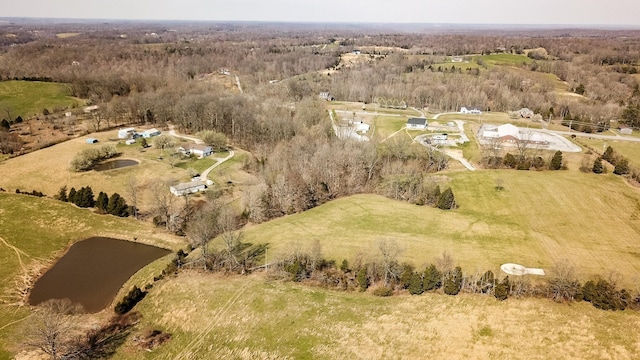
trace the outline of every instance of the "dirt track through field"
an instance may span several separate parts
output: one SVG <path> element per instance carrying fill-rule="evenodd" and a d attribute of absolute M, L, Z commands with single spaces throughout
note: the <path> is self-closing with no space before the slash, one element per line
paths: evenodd
<path fill-rule="evenodd" d="M 23 271 L 26 271 L 26 268 L 22 260 L 21 255 L 21 254 L 27 257 L 31 257 L 23 251 L 9 243 L 1 237 L 0 238 L 0 243 L 2 243 L 11 249 L 15 252 L 19 263 Z"/>
<path fill-rule="evenodd" d="M 215 314 L 210 324 L 202 331 L 181 351 L 175 357 L 175 359 L 193 359 L 195 355 L 191 352 L 198 349 L 202 346 L 205 339 L 210 333 L 214 327 L 218 325 L 225 314 L 240 298 L 248 286 L 248 284 L 246 284 L 238 289 Z"/>

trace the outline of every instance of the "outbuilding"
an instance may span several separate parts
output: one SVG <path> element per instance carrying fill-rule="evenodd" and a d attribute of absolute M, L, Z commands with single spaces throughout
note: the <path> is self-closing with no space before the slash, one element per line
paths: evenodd
<path fill-rule="evenodd" d="M 213 150 L 212 146 L 205 145 L 199 144 L 182 144 L 178 150 L 187 156 L 192 154 L 202 158 L 213 154 Z"/>
<path fill-rule="evenodd" d="M 193 181 L 185 183 L 181 183 L 170 187 L 170 192 L 176 196 L 182 196 L 203 191 L 207 188 L 208 182 L 206 181 L 201 180 L 197 181 Z"/>
<path fill-rule="evenodd" d="M 135 133 L 135 128 L 130 127 L 128 128 L 119 129 L 118 132 L 118 138 L 121 139 L 126 139 L 134 135 Z"/>
<path fill-rule="evenodd" d="M 427 127 L 427 119 L 423 118 L 409 118 L 407 122 L 407 126 L 406 124 L 407 129 L 420 130 L 425 130 Z"/>
<path fill-rule="evenodd" d="M 155 136 L 159 136 L 161 133 L 160 131 L 154 128 L 151 129 L 147 130 L 146 130 L 140 133 L 140 135 L 144 138 L 150 138 Z"/>
<path fill-rule="evenodd" d="M 88 138 L 84 141 L 88 144 L 94 144 L 98 142 L 98 139 L 94 138 Z"/>

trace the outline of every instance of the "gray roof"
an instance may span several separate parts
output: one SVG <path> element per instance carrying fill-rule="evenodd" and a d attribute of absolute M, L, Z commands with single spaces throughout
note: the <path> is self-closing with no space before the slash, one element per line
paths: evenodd
<path fill-rule="evenodd" d="M 427 119 L 423 118 L 409 118 L 407 122 L 408 125 L 426 125 L 427 123 Z"/>

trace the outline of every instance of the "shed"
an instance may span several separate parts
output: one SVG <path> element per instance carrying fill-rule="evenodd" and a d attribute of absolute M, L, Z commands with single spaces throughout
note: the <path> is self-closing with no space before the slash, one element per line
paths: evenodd
<path fill-rule="evenodd" d="M 88 138 L 84 141 L 88 144 L 94 144 L 98 142 L 98 139 L 94 138 Z"/>
<path fill-rule="evenodd" d="M 632 128 L 624 125 L 621 125 L 619 128 L 619 132 L 622 134 L 627 135 L 631 135 L 633 131 Z"/>
<path fill-rule="evenodd" d="M 128 138 L 134 134 L 135 134 L 135 128 L 129 127 L 129 128 L 118 129 L 118 138 L 120 139 L 124 139 Z"/>
<path fill-rule="evenodd" d="M 170 192 L 177 196 L 182 196 L 201 191 L 205 190 L 207 186 L 207 181 L 193 181 L 185 183 L 181 183 L 170 187 Z"/>
<path fill-rule="evenodd" d="M 154 128 L 148 130 L 146 130 L 140 133 L 140 135 L 144 138 L 149 138 L 160 135 L 161 133 L 160 131 Z"/>
<path fill-rule="evenodd" d="M 409 118 L 406 125 L 407 129 L 423 130 L 426 129 L 427 125 L 427 119 L 423 118 Z"/>

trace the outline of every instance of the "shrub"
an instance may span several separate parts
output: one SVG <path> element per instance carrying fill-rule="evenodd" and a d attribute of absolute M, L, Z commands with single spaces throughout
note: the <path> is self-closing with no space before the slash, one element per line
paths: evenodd
<path fill-rule="evenodd" d="M 375 296 L 386 297 L 390 296 L 393 294 L 393 290 L 390 288 L 386 286 L 381 286 L 383 287 L 379 287 L 374 290 L 373 293 Z"/>
<path fill-rule="evenodd" d="M 423 286 L 424 291 L 428 291 L 433 290 L 440 288 L 442 284 L 441 280 L 443 275 L 439 272 L 434 264 L 430 264 L 427 268 L 424 273 Z"/>
<path fill-rule="evenodd" d="M 613 173 L 617 175 L 623 175 L 628 174 L 630 170 L 628 165 L 628 161 L 626 158 L 622 158 L 624 159 L 619 160 L 615 166 Z"/>
<path fill-rule="evenodd" d="M 125 314 L 128 312 L 139 302 L 146 296 L 146 293 L 136 286 L 135 286 L 121 301 L 117 303 L 114 309 L 115 312 L 120 315 Z"/>
<path fill-rule="evenodd" d="M 494 297 L 502 301 L 507 299 L 508 297 L 508 289 L 503 283 L 499 283 L 495 285 L 494 292 Z"/>
<path fill-rule="evenodd" d="M 517 161 L 514 155 L 508 153 L 504 156 L 503 163 L 504 165 L 509 168 L 515 168 L 518 162 Z"/>
<path fill-rule="evenodd" d="M 563 156 L 561 151 L 556 151 L 556 152 L 551 160 L 549 167 L 552 170 L 560 170 L 562 167 Z"/>
<path fill-rule="evenodd" d="M 415 295 L 419 295 L 423 293 L 424 292 L 423 279 L 422 275 L 418 273 L 414 272 L 411 276 L 408 287 L 407 288 L 410 294 Z"/>
<path fill-rule="evenodd" d="M 369 286 L 369 281 L 366 268 L 362 267 L 358 272 L 356 276 L 356 280 L 358 284 L 361 291 L 365 291 Z"/>
<path fill-rule="evenodd" d="M 592 169 L 593 173 L 600 174 L 601 174 L 604 172 L 604 168 L 602 163 L 602 159 L 601 158 L 597 158 L 594 162 Z"/>
<path fill-rule="evenodd" d="M 452 275 L 447 278 L 444 283 L 443 288 L 445 294 L 450 295 L 457 295 L 461 289 L 462 283 L 462 272 L 460 267 L 456 267 Z"/>
<path fill-rule="evenodd" d="M 437 206 L 439 209 L 446 210 L 453 209 L 456 207 L 455 198 L 453 192 L 451 188 L 447 188 L 440 196 L 438 199 Z"/>

